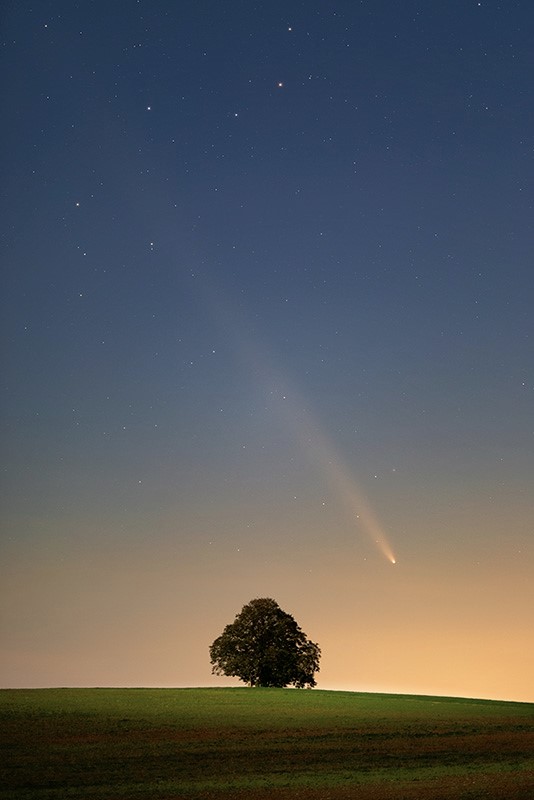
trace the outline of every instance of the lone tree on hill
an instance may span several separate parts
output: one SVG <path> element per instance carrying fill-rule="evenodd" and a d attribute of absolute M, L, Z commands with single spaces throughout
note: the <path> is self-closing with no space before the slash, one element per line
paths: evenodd
<path fill-rule="evenodd" d="M 319 671 L 320 647 L 310 641 L 290 614 L 284 612 L 274 600 L 269 598 L 257 598 L 245 605 L 232 623 L 226 626 L 223 632 L 209 648 L 213 674 L 237 677 L 251 686 L 272 687 L 284 687 L 291 685 L 300 688 L 316 686 L 314 673 Z"/>

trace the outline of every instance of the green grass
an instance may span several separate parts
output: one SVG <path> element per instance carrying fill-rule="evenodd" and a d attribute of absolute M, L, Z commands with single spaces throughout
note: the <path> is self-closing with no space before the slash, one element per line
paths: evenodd
<path fill-rule="evenodd" d="M 534 796 L 534 704 L 394 695 L 375 695 L 343 692 L 241 688 L 235 689 L 65 689 L 0 691 L 0 798 L 23 800 L 99 799 L 168 800 L 195 798 L 266 800 L 270 798 L 297 798 L 301 800 L 335 800 L 352 797 L 361 800 L 447 800 L 492 798 L 531 800 Z"/>

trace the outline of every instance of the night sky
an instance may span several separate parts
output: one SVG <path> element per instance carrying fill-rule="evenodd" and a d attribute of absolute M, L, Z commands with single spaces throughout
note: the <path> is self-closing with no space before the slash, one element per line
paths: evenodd
<path fill-rule="evenodd" d="M 1 26 L 2 122 L 2 492 L 0 685 L 5 686 L 174 686 L 237 685 L 239 681 L 212 676 L 207 646 L 253 597 L 273 597 L 324 651 L 318 687 L 534 700 L 534 358 L 534 8 L 530 0 L 423 2 L 412 0 L 288 1 L 46 0 L 34 2 L 5 2 Z"/>

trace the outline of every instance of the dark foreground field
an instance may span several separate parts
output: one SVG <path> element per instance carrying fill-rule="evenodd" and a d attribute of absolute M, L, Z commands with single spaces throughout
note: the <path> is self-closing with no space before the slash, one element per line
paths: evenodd
<path fill-rule="evenodd" d="M 0 691 L 0 797 L 21 800 L 63 800 L 67 798 L 174 800 L 182 798 L 261 800 L 337 800 L 355 798 L 362 800 L 475 800 L 479 798 L 532 800 L 534 796 L 534 704 L 319 691 L 260 689 L 86 689 Z"/>

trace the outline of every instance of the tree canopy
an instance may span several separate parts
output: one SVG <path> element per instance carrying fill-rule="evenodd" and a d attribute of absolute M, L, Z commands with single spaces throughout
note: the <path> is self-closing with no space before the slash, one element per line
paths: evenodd
<path fill-rule="evenodd" d="M 317 685 L 313 675 L 319 671 L 320 649 L 317 644 L 309 640 L 291 615 L 283 611 L 272 598 L 257 598 L 245 605 L 232 623 L 226 626 L 223 632 L 209 647 L 213 673 L 218 675 L 235 676 L 251 686 L 282 687 L 293 685 L 298 688 L 311 687 Z"/>

